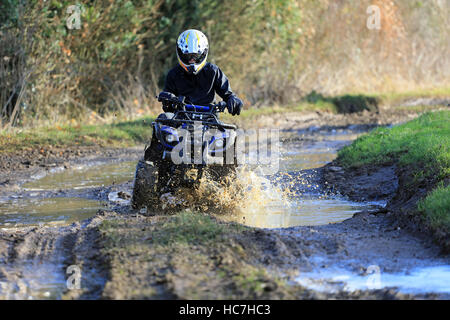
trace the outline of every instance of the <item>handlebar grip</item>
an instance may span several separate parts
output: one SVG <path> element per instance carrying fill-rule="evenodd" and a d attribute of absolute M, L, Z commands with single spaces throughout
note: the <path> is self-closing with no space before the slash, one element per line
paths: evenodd
<path fill-rule="evenodd" d="M 218 103 L 218 109 L 220 112 L 224 112 L 224 109 L 225 111 L 227 105 L 225 101 L 222 101 Z"/>

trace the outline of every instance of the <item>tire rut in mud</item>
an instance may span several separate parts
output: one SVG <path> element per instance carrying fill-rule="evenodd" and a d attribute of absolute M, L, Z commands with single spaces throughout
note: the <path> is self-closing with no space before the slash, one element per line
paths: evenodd
<path fill-rule="evenodd" d="M 100 212 L 95 217 L 81 223 L 75 223 L 70 226 L 57 228 L 45 227 L 33 227 L 25 229 L 0 231 L 0 260 L 1 264 L 0 271 L 0 299 L 44 299 L 48 298 L 79 299 L 98 299 L 101 295 L 102 290 L 108 274 L 105 262 L 100 253 L 98 225 L 105 218 Z M 66 281 L 71 274 L 66 274 L 68 266 L 76 266 L 81 271 L 80 284 L 80 289 L 69 290 L 67 286 Z M 45 288 L 48 282 L 57 283 L 58 287 L 55 292 L 48 293 Z"/>

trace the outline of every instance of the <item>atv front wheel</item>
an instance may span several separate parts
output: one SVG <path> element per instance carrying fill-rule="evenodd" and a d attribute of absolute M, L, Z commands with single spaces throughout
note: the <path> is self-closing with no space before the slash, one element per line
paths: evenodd
<path fill-rule="evenodd" d="M 156 206 L 159 199 L 156 186 L 157 186 L 157 171 L 155 167 L 152 163 L 148 161 L 141 160 L 137 163 L 134 181 L 133 192 L 131 202 L 133 209 L 139 209 L 145 206 L 149 207 L 152 206 Z"/>

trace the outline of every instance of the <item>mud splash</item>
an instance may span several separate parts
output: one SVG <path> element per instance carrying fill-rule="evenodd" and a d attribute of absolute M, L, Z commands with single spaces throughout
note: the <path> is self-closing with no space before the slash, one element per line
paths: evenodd
<path fill-rule="evenodd" d="M 247 171 L 245 167 L 239 169 L 235 176 L 227 178 L 224 182 L 218 182 L 210 179 L 207 173 L 202 177 L 197 187 L 193 189 L 179 188 L 170 195 L 162 195 L 163 207 L 180 206 L 194 210 L 213 213 L 220 215 L 233 214 L 237 212 L 250 211 L 252 207 L 261 206 L 267 207 L 270 203 L 275 201 L 282 202 L 286 201 L 285 197 L 282 190 L 270 184 L 270 181 L 263 177 L 259 176 L 252 171 Z"/>
<path fill-rule="evenodd" d="M 312 184 L 306 178 L 294 173 L 290 175 L 280 175 L 285 180 L 281 183 L 276 179 L 271 179 L 267 177 L 259 176 L 254 172 L 241 169 L 230 184 L 222 184 L 203 178 L 197 189 L 179 189 L 173 194 L 167 194 L 162 197 L 163 207 L 187 208 L 215 214 L 218 218 L 224 221 L 241 223 L 248 226 L 263 228 L 282 228 L 295 226 L 318 225 L 339 222 L 352 217 L 356 212 L 363 210 L 375 210 L 385 204 L 381 202 L 368 202 L 364 203 L 352 202 L 334 195 L 325 195 L 319 190 L 311 194 Z M 286 176 L 291 179 L 286 182 Z M 314 187 L 319 188 L 316 184 Z"/>

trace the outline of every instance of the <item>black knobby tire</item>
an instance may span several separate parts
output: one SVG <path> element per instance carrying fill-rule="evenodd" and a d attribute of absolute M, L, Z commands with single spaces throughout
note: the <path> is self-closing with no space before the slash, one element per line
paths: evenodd
<path fill-rule="evenodd" d="M 133 209 L 139 209 L 145 206 L 149 207 L 156 206 L 159 199 L 156 187 L 157 177 L 157 171 L 153 164 L 147 161 L 141 160 L 137 163 L 134 181 L 133 192 L 131 202 Z"/>

